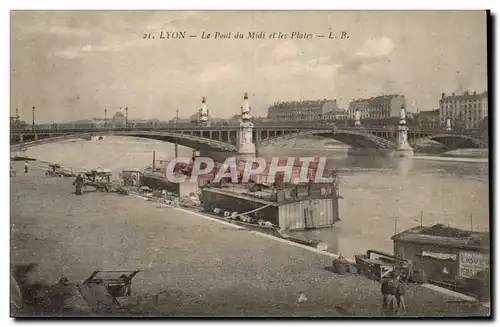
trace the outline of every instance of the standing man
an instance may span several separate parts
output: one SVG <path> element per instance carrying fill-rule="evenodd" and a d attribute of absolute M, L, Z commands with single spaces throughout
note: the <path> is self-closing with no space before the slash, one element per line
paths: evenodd
<path fill-rule="evenodd" d="M 166 203 L 167 201 L 167 192 L 166 190 L 162 190 L 162 199 L 160 203 L 160 207 L 161 205 L 162 202 Z"/>
<path fill-rule="evenodd" d="M 382 306 L 385 311 L 390 311 L 394 310 L 395 306 L 395 296 L 397 289 L 397 280 L 392 271 L 386 277 L 382 277 L 381 288 L 381 292 L 383 296 L 383 304 Z"/>
<path fill-rule="evenodd" d="M 402 275 L 398 275 L 397 280 L 397 288 L 395 294 L 396 301 L 397 305 L 396 312 L 400 312 L 399 311 L 401 307 L 403 310 L 403 314 L 407 313 L 406 312 L 406 307 L 404 299 L 405 293 L 405 284 L 402 279 Z"/>
<path fill-rule="evenodd" d="M 24 168 L 24 173 L 28 173 L 28 161 L 25 161 Z"/>

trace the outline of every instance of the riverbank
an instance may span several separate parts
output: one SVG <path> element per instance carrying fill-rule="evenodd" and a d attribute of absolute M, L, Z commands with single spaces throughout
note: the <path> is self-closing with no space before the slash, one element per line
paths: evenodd
<path fill-rule="evenodd" d="M 16 262 L 38 262 L 40 266 L 40 279 L 53 282 L 63 275 L 77 281 L 87 278 L 94 269 L 145 269 L 134 280 L 133 291 L 136 295 L 151 294 L 166 291 L 170 296 L 166 304 L 134 314 L 161 316 L 302 316 L 306 317 L 335 316 L 381 316 L 379 283 L 358 275 L 337 275 L 323 269 L 331 264 L 332 258 L 249 232 L 229 227 L 185 211 L 163 207 L 137 198 L 109 193 L 87 193 L 81 196 L 73 195 L 72 179 L 46 177 L 43 171 L 33 168 L 26 174 L 21 173 L 11 179 L 11 261 Z M 487 315 L 486 309 L 473 303 L 458 302 L 454 297 L 441 294 L 418 285 L 410 285 L 407 294 L 408 316 L 458 316 Z M 22 163 L 13 163 L 15 169 L 22 172 Z M 301 302 L 297 300 L 303 293 L 308 300 Z"/>
<path fill-rule="evenodd" d="M 485 159 L 489 158 L 489 150 L 487 149 L 458 149 L 456 150 L 455 150 L 443 153 L 441 156 L 445 157 L 464 158 L 485 158 Z"/>

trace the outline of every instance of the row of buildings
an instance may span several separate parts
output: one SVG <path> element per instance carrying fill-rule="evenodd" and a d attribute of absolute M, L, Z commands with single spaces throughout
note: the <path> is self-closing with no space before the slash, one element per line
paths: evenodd
<path fill-rule="evenodd" d="M 348 110 L 338 108 L 337 100 L 329 100 L 325 99 L 321 100 L 290 101 L 286 102 L 276 102 L 268 108 L 268 114 L 267 118 L 270 120 L 283 121 L 295 121 L 342 120 L 355 119 L 355 111 L 360 111 L 360 119 L 384 119 L 399 116 L 399 112 L 402 105 L 406 106 L 406 102 L 404 96 L 400 95 L 383 95 L 366 99 L 358 99 L 350 102 Z"/>
<path fill-rule="evenodd" d="M 350 102 L 347 110 L 339 108 L 336 100 L 316 100 L 277 102 L 269 106 L 267 118 L 272 121 L 320 121 L 353 120 L 358 110 L 361 120 L 368 122 L 378 122 L 384 124 L 399 117 L 401 107 L 407 107 L 405 97 L 398 94 L 389 94 L 363 99 L 356 99 Z M 436 128 L 445 126 L 446 120 L 450 119 L 451 124 L 456 128 L 462 128 L 469 129 L 480 128 L 488 114 L 488 92 L 479 93 L 467 91 L 459 95 L 454 93 L 449 97 L 443 93 L 439 103 L 439 109 L 424 111 L 418 111 L 417 113 L 407 112 L 407 118 L 417 124 Z"/>
<path fill-rule="evenodd" d="M 281 102 L 277 102 L 268 108 L 268 120 L 287 121 L 307 121 L 330 120 L 338 120 L 347 119 L 348 114 L 345 110 L 339 109 L 336 100 L 330 100 L 325 99 L 321 100 L 289 101 Z"/>
<path fill-rule="evenodd" d="M 354 120 L 358 111 L 363 125 L 386 125 L 397 123 L 401 107 L 407 107 L 405 97 L 397 94 L 389 94 L 363 99 L 356 99 L 351 101 L 347 110 L 339 108 L 336 100 L 323 99 L 319 100 L 291 101 L 275 102 L 268 109 L 267 121 L 296 122 L 307 121 L 311 122 L 318 121 L 345 121 Z M 482 128 L 487 121 L 488 111 L 488 95 L 487 91 L 480 93 L 466 91 L 462 94 L 447 95 L 443 92 L 439 104 L 439 108 L 427 111 L 420 111 L 416 113 L 407 112 L 408 123 L 427 128 L 438 128 L 446 126 L 446 120 L 450 119 L 452 129 L 469 129 Z M 69 123 L 77 126 L 108 127 L 142 127 L 163 124 L 157 120 L 128 120 L 127 114 L 118 111 L 110 118 L 96 118 Z M 228 119 L 209 117 L 211 124 L 230 124 L 239 122 L 239 114 Z M 200 115 L 196 113 L 187 118 L 175 118 L 169 123 L 197 123 Z M 19 118 L 17 113 L 15 117 L 11 117 L 11 126 L 19 126 Z"/>
<path fill-rule="evenodd" d="M 450 119 L 452 126 L 469 129 L 476 128 L 480 128 L 483 121 L 488 115 L 488 95 L 487 91 L 480 93 L 465 91 L 463 94 L 453 94 L 448 96 L 443 92 L 441 98 L 439 101 L 439 118 L 441 123 L 445 123 L 446 119 Z"/>

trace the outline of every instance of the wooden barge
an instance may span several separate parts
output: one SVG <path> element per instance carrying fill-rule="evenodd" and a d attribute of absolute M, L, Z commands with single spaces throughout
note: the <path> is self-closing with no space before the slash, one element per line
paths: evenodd
<path fill-rule="evenodd" d="M 239 185 L 230 185 L 226 188 L 206 187 L 202 188 L 200 200 L 204 211 L 212 212 L 217 208 L 225 211 L 241 213 L 252 212 L 248 215 L 257 220 L 263 220 L 282 230 L 300 230 L 330 227 L 340 220 L 339 215 L 338 195 L 335 188 L 331 185 L 321 184 L 305 184 L 272 191 L 253 191 Z"/>

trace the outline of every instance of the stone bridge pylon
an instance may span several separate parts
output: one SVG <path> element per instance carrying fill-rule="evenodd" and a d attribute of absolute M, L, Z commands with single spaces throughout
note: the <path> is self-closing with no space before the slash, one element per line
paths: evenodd
<path fill-rule="evenodd" d="M 404 106 L 401 106 L 400 115 L 400 119 L 398 127 L 397 142 L 397 146 L 394 154 L 399 157 L 409 157 L 414 155 L 414 150 L 408 142 L 408 127 L 406 124 L 406 110 Z"/>

